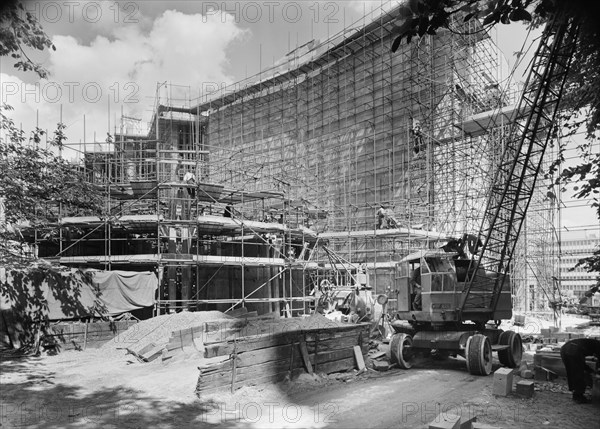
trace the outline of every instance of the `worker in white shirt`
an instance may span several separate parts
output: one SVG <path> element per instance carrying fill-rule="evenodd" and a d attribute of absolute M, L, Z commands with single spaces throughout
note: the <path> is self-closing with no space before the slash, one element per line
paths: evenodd
<path fill-rule="evenodd" d="M 183 177 L 183 181 L 193 186 L 191 186 L 187 187 L 187 191 L 189 196 L 194 199 L 195 199 L 195 192 L 196 192 L 195 188 L 196 184 L 195 179 L 196 181 L 195 176 L 191 171 L 187 171 Z"/>

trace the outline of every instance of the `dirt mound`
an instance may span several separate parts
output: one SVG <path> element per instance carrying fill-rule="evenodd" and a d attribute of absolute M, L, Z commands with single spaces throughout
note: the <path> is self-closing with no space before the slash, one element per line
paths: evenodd
<path fill-rule="evenodd" d="M 218 311 L 205 311 L 201 312 L 184 312 L 159 316 L 139 322 L 104 345 L 100 348 L 108 351 L 118 348 L 131 348 L 140 349 L 151 343 L 159 346 L 167 343 L 173 331 L 182 330 L 188 328 L 200 326 L 205 322 L 232 319 L 230 316 Z"/>
<path fill-rule="evenodd" d="M 300 318 L 298 322 L 301 330 L 312 330 L 332 328 L 343 326 L 347 326 L 350 324 L 342 322 L 331 320 L 319 313 L 313 313 L 308 317 Z"/>

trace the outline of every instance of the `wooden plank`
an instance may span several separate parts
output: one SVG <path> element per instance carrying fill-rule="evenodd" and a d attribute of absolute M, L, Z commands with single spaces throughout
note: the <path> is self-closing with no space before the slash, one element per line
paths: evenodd
<path fill-rule="evenodd" d="M 335 372 L 345 371 L 350 370 L 354 368 L 354 356 L 348 358 L 327 362 L 319 363 L 319 372 L 329 374 Z"/>
<path fill-rule="evenodd" d="M 162 355 L 164 348 L 165 347 L 159 346 L 155 346 L 155 347 L 151 349 L 140 355 L 145 362 L 150 362 L 155 360 Z"/>
<path fill-rule="evenodd" d="M 291 343 L 297 337 L 296 335 L 286 334 L 273 335 L 269 334 L 263 334 L 255 336 L 241 338 L 235 342 L 237 342 L 238 351 L 242 352 L 251 350 L 255 350 L 265 348 Z M 234 345 L 233 341 L 213 343 L 209 345 L 205 344 L 205 350 L 204 357 L 207 358 L 218 356 L 232 354 Z"/>
<path fill-rule="evenodd" d="M 309 358 L 307 347 L 305 342 L 302 338 L 299 343 L 300 347 L 300 350 L 304 365 L 309 374 L 313 374 L 313 370 L 312 365 Z"/>
<path fill-rule="evenodd" d="M 316 355 L 314 354 L 309 354 L 309 357 L 314 367 L 314 361 L 318 360 L 319 365 L 322 363 L 334 361 L 342 359 L 353 358 L 353 348 L 348 348 L 350 349 L 334 350 L 335 351 L 320 352 Z M 320 372 L 324 372 L 321 369 Z"/>
<path fill-rule="evenodd" d="M 236 369 L 236 376 L 239 381 L 260 377 L 265 374 L 270 374 L 276 372 L 289 371 L 290 363 L 290 357 L 289 357 L 254 365 L 242 367 L 238 365 Z M 231 361 L 227 361 L 207 368 L 200 368 L 200 376 L 204 383 L 224 385 L 230 383 L 231 379 L 232 366 Z M 353 349 L 340 350 L 324 353 L 319 356 L 319 363 L 323 365 L 321 371 L 323 372 L 328 369 L 327 364 L 331 362 L 342 361 L 347 361 L 352 358 L 349 369 L 354 367 Z M 299 354 L 295 354 L 292 358 L 292 372 L 299 368 L 302 372 L 306 372 L 303 357 Z M 315 356 L 313 355 L 309 355 L 309 363 L 313 363 Z"/>
<path fill-rule="evenodd" d="M 238 371 L 237 380 L 233 387 L 237 389 L 244 386 L 271 383 L 281 381 L 289 374 L 289 371 L 283 370 L 279 366 L 275 366 L 269 371 L 263 371 L 256 374 L 242 377 Z M 224 391 L 232 386 L 227 382 L 231 380 L 225 374 L 220 381 L 218 379 L 208 380 L 200 377 L 197 387 L 197 391 L 201 393 L 209 393 L 213 392 Z M 328 374 L 333 372 L 346 371 L 354 368 L 354 357 L 347 358 L 329 362 L 325 362 L 320 365 L 321 371 Z M 292 372 L 292 377 L 296 377 L 305 372 L 304 368 L 295 368 Z"/>
<path fill-rule="evenodd" d="M 238 366 L 240 367 L 258 365 L 266 362 L 289 358 L 290 354 L 290 349 L 288 345 L 284 344 L 284 345 L 277 346 L 255 350 L 251 350 L 238 354 Z"/>
<path fill-rule="evenodd" d="M 86 325 L 88 325 L 87 329 L 89 333 L 101 331 L 102 332 L 112 332 L 112 333 L 125 331 L 138 322 L 134 321 L 118 321 L 116 322 L 110 322 L 80 323 L 62 323 L 54 324 L 49 327 L 49 332 L 55 334 L 83 334 L 86 330 Z"/>
<path fill-rule="evenodd" d="M 364 370 L 365 368 L 364 358 L 360 346 L 357 345 L 353 347 L 354 352 L 354 356 L 356 361 L 357 369 L 360 371 Z"/>
<path fill-rule="evenodd" d="M 252 367 L 236 368 L 236 377 L 237 383 L 241 383 L 259 378 L 282 373 L 289 373 L 289 363 L 287 359 L 262 364 Z M 230 363 L 229 371 L 225 371 L 208 374 L 201 373 L 199 378 L 201 386 L 205 386 L 209 388 L 217 386 L 224 386 L 226 387 L 231 385 L 231 380 L 232 368 Z M 295 358 L 294 369 L 300 368 L 304 372 L 300 355 Z"/>
<path fill-rule="evenodd" d="M 291 353 L 288 344 L 255 350 L 251 350 L 238 354 L 238 367 L 250 366 L 283 359 L 289 359 Z M 344 357 L 352 356 L 354 352 L 353 351 L 352 346 L 345 348 L 334 348 L 325 350 L 319 343 L 319 362 L 326 362 L 330 360 L 337 359 Z M 307 349 L 308 354 L 314 362 L 315 353 L 308 353 Z"/>
<path fill-rule="evenodd" d="M 205 328 L 205 332 L 209 333 L 214 332 L 230 329 L 246 327 L 247 321 L 242 319 L 233 319 L 231 320 L 225 320 L 205 322 L 204 324 Z"/>
<path fill-rule="evenodd" d="M 343 337 L 335 339 L 323 340 L 319 339 L 318 346 L 319 351 L 323 351 L 340 349 L 345 348 L 351 348 L 358 344 L 358 339 L 355 335 L 350 337 Z M 316 342 L 307 342 L 307 347 L 310 353 L 315 351 L 316 346 Z"/>
<path fill-rule="evenodd" d="M 75 342 L 83 344 L 86 340 L 89 343 L 101 341 L 106 342 L 114 339 L 115 335 L 111 333 L 106 333 L 102 334 L 97 333 L 86 336 L 88 337 L 86 338 L 85 334 L 67 335 L 62 335 L 44 336 L 45 340 L 59 344 L 63 344 L 71 342 Z"/>
<path fill-rule="evenodd" d="M 326 340 L 335 339 L 346 337 L 351 337 L 358 338 L 359 334 L 362 331 L 358 329 L 345 329 L 341 330 L 335 330 L 322 331 L 318 333 L 319 338 L 319 342 Z M 306 332 L 305 337 L 307 342 L 314 342 L 316 339 L 316 332 Z"/>
<path fill-rule="evenodd" d="M 243 337 L 240 333 L 240 329 L 233 328 L 231 329 L 227 329 L 219 331 L 217 330 L 209 332 L 205 332 L 202 336 L 204 344 L 211 344 L 217 342 L 222 342 L 230 339 Z"/>

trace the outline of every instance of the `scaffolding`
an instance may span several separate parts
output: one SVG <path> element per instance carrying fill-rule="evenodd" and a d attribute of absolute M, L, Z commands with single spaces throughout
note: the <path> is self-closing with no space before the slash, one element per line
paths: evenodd
<path fill-rule="evenodd" d="M 170 94 L 186 92 L 167 84 L 169 96 L 164 103 L 158 96 L 148 134 L 139 133 L 137 120 L 122 115 L 121 126 L 106 150 L 85 153 L 85 165 L 89 180 L 103 187 L 106 197 L 106 213 L 97 217 L 63 216 L 59 221 L 66 235 L 58 248 L 49 245 L 43 256 L 57 256 L 62 263 L 114 269 L 155 269 L 161 282 L 156 313 L 183 309 L 230 309 L 246 305 L 260 312 L 285 311 L 295 315 L 305 313 L 319 270 L 331 269 L 326 252 L 334 252 L 354 267 L 361 265 L 369 270 L 369 281 L 375 295 L 395 286 L 395 263 L 412 251 L 438 247 L 451 238 L 478 231 L 494 171 L 515 112 L 517 91 L 501 79 L 498 50 L 490 35 L 476 20 L 451 22 L 452 30 L 420 38 L 392 53 L 390 47 L 395 36 L 396 5 L 387 3 L 323 42 L 313 41 L 295 48 L 284 59 L 259 74 L 213 93 L 192 98 L 191 91 L 176 99 Z M 376 213 L 380 207 L 387 207 L 393 222 L 378 229 Z M 551 262 L 552 245 L 540 247 L 539 267 Z M 532 220 L 540 231 L 553 219 Z M 516 267 L 522 274 L 513 278 L 527 278 L 527 267 Z M 524 283 L 518 280 L 513 286 L 521 289 Z M 192 186 L 185 180 L 193 175 Z"/>

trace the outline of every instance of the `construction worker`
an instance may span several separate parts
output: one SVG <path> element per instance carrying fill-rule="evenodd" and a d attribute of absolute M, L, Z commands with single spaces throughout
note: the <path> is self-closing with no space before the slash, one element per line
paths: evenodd
<path fill-rule="evenodd" d="M 192 186 L 186 188 L 189 196 L 193 199 L 195 198 L 195 191 L 196 193 L 195 186 L 196 186 L 195 181 L 195 176 L 191 171 L 187 171 L 183 177 L 183 181 Z"/>
<path fill-rule="evenodd" d="M 569 390 L 573 392 L 572 399 L 578 403 L 586 403 L 590 401 L 584 396 L 586 386 L 586 373 L 589 379 L 589 373 L 593 372 L 586 363 L 586 357 L 593 356 L 600 359 L 600 341 L 592 338 L 581 338 L 568 341 L 561 347 L 561 357 L 566 369 Z"/>
<path fill-rule="evenodd" d="M 377 218 L 377 228 L 375 229 L 382 229 L 385 225 L 387 229 L 387 212 L 386 208 L 382 205 L 380 205 L 380 207 L 377 212 L 376 214 Z"/>
<path fill-rule="evenodd" d="M 421 275 L 421 268 L 417 267 L 412 271 L 410 281 L 412 288 L 411 294 L 412 298 L 412 311 L 418 311 L 422 310 L 422 298 Z"/>
<path fill-rule="evenodd" d="M 416 156 L 419 154 L 420 150 L 424 148 L 423 135 L 420 123 L 417 119 L 413 119 L 413 123 L 412 127 L 411 132 L 414 138 L 414 143 L 413 150 Z"/>

